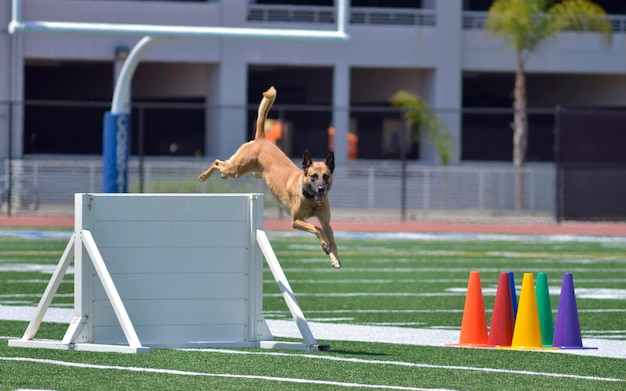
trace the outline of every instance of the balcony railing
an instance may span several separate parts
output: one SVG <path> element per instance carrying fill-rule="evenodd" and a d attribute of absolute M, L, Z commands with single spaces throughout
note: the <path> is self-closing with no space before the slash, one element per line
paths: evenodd
<path fill-rule="evenodd" d="M 336 22 L 334 7 L 314 6 L 280 5 L 269 5 L 249 4 L 247 20 L 251 22 L 278 22 L 324 24 L 332 24 Z M 383 25 L 418 26 L 436 26 L 437 16 L 435 10 L 427 9 L 413 9 L 370 7 L 351 7 L 350 12 L 350 24 L 357 25 Z M 483 29 L 486 22 L 488 13 L 479 11 L 464 11 L 462 18 L 462 28 L 468 30 L 476 30 Z M 626 15 L 609 15 L 610 20 L 614 33 L 626 33 Z"/>
<path fill-rule="evenodd" d="M 247 20 L 254 22 L 281 22 L 304 23 L 327 24 L 333 24 L 336 20 L 334 7 L 299 6 L 285 5 L 267 5 L 249 4 Z"/>
<path fill-rule="evenodd" d="M 487 12 L 467 11 L 463 13 L 462 22 L 463 28 L 468 30 L 477 29 L 483 29 L 486 22 L 488 13 Z M 612 27 L 614 33 L 626 33 L 626 15 L 609 15 L 609 17 Z"/>
<path fill-rule="evenodd" d="M 336 22 L 334 7 L 297 6 L 293 5 L 267 5 L 251 4 L 248 9 L 247 20 L 251 22 L 280 22 L 299 23 L 332 24 Z M 436 26 L 436 15 L 435 10 L 413 9 L 374 8 L 352 7 L 350 13 L 350 24 L 384 25 L 427 26 Z"/>
<path fill-rule="evenodd" d="M 418 9 L 404 9 L 382 8 L 366 8 L 356 7 L 351 9 L 350 20 L 350 24 L 385 25 L 427 26 L 436 26 L 436 13 L 434 10 Z"/>

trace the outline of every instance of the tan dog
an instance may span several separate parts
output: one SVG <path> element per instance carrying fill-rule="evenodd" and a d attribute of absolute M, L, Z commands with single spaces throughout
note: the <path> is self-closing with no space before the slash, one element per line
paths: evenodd
<path fill-rule="evenodd" d="M 255 139 L 244 144 L 226 161 L 216 159 L 207 170 L 199 176 L 199 181 L 206 181 L 215 170 L 219 170 L 224 178 L 238 178 L 248 173 L 264 179 L 271 192 L 282 205 L 291 210 L 292 224 L 293 228 L 309 232 L 317 236 L 323 249 L 330 257 L 331 265 L 336 268 L 341 267 L 333 232 L 330 223 L 330 207 L 327 195 L 332 185 L 332 174 L 334 170 L 334 153 L 330 151 L 325 162 L 313 162 L 307 149 L 304 153 L 301 171 L 278 146 L 266 138 L 264 129 L 266 117 L 276 97 L 276 90 L 272 87 L 263 93 L 263 97 L 258 110 Z M 305 220 L 314 216 L 320 221 L 321 229 Z"/>

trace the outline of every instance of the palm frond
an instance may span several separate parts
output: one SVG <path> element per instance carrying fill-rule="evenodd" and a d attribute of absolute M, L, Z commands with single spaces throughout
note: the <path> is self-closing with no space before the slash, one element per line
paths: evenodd
<path fill-rule="evenodd" d="M 447 165 L 450 160 L 451 153 L 453 146 L 453 141 L 445 124 L 439 121 L 436 115 L 425 101 L 411 92 L 400 90 L 395 93 L 391 98 L 391 102 L 393 106 L 405 109 L 405 119 L 409 122 L 414 141 L 418 141 L 422 137 L 426 137 L 434 144 L 438 151 L 442 164 Z"/>
<path fill-rule="evenodd" d="M 592 1 L 584 0 L 567 0 L 556 4 L 547 11 L 553 21 L 552 28 L 556 31 L 571 31 L 580 32 L 585 31 L 601 33 L 606 42 L 610 43 L 612 36 L 612 27 L 611 22 L 607 14 L 603 8 Z"/>

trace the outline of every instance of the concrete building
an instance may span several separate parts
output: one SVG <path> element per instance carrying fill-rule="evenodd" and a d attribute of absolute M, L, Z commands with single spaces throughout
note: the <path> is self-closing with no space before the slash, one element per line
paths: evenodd
<path fill-rule="evenodd" d="M 338 163 L 348 161 L 348 132 L 359 135 L 359 157 L 376 159 L 397 157 L 396 145 L 400 121 L 397 113 L 369 110 L 374 106 L 388 107 L 390 95 L 401 89 L 410 90 L 429 101 L 454 138 L 453 164 L 468 160 L 508 160 L 511 154 L 510 114 L 488 117 L 463 113 L 466 108 L 510 108 L 515 68 L 515 53 L 506 49 L 503 41 L 482 30 L 490 1 L 435 0 L 355 1 L 349 9 L 348 42 L 320 43 L 268 40 L 222 39 L 171 39 L 156 43 L 144 55 L 132 83 L 132 101 L 153 103 L 144 120 L 148 140 L 145 153 L 149 155 L 194 155 L 227 157 L 249 137 L 254 110 L 247 105 L 257 105 L 262 91 L 272 84 L 279 90 L 277 105 L 285 105 L 281 115 L 291 126 L 292 135 L 285 149 L 295 157 L 307 146 L 318 158 L 326 154 L 329 125 L 335 129 L 334 147 Z M 7 28 L 11 18 L 11 0 L 0 0 L 0 158 L 22 157 L 46 154 L 100 154 L 103 111 L 109 107 L 115 78 L 129 49 L 142 37 L 78 34 L 9 34 Z M 22 0 L 21 20 L 30 21 L 71 21 L 167 25 L 321 29 L 334 30 L 336 15 L 332 0 L 298 2 L 233 0 L 209 1 L 67 0 Z M 528 61 L 528 104 L 530 108 L 579 107 L 626 108 L 626 7 L 621 0 L 596 1 L 611 13 L 615 34 L 608 45 L 593 33 L 563 33 L 545 43 Z M 548 161 L 552 160 L 551 116 L 531 122 L 530 160 Z M 432 145 L 422 141 L 410 156 L 433 164 L 439 159 Z M 163 102 L 180 104 L 180 108 L 157 108 Z M 133 110 L 133 124 L 140 120 Z"/>

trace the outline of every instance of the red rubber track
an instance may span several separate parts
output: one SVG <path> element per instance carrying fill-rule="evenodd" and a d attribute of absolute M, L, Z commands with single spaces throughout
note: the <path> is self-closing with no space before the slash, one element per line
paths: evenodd
<path fill-rule="evenodd" d="M 626 223 L 565 222 L 561 223 L 531 224 L 466 223 L 456 222 L 410 222 L 366 221 L 332 221 L 334 231 L 365 232 L 437 232 L 525 234 L 547 235 L 552 234 L 591 235 L 626 236 Z M 43 227 L 72 228 L 74 224 L 74 217 L 0 216 L 0 227 Z M 264 228 L 269 231 L 280 230 L 292 230 L 290 220 L 264 220 Z"/>

